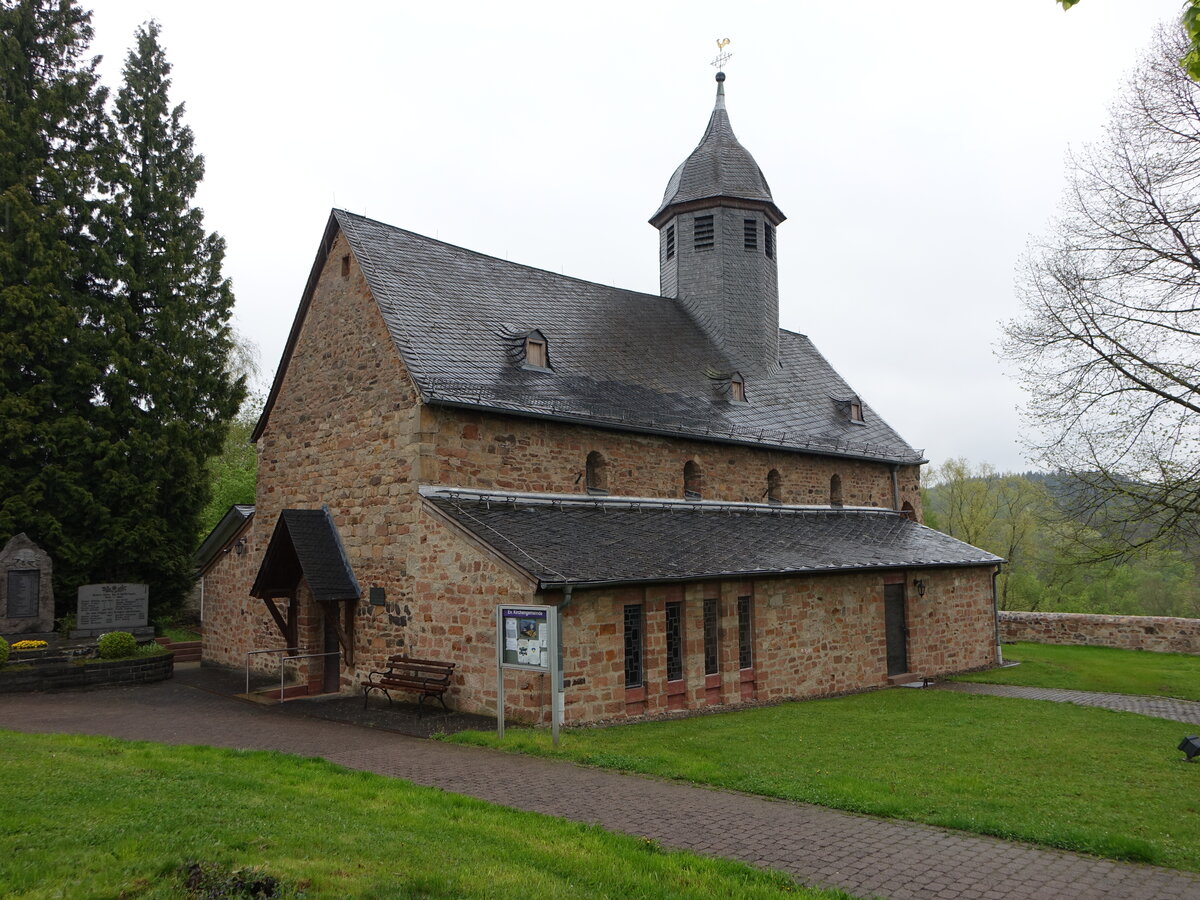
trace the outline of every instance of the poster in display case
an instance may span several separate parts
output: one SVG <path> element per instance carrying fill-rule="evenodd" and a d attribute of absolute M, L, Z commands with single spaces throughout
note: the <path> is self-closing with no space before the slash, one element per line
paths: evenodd
<path fill-rule="evenodd" d="M 502 651 L 501 664 L 507 667 L 531 668 L 540 671 L 548 671 L 550 667 L 549 640 L 549 607 L 500 607 Z"/>

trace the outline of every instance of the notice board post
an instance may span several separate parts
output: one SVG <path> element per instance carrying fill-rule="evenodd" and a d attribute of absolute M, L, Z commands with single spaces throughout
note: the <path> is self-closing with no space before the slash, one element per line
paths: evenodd
<path fill-rule="evenodd" d="M 549 676 L 551 685 L 552 739 L 555 747 L 559 741 L 559 731 L 563 716 L 563 706 L 561 698 L 562 667 L 558 608 L 550 605 L 501 605 L 496 607 L 497 651 L 497 735 L 502 738 L 504 734 L 505 702 L 504 677 L 505 670 L 529 671 Z"/>

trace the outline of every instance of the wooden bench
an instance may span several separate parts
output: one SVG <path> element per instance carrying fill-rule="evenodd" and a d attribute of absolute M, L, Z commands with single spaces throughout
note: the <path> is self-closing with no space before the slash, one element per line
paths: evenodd
<path fill-rule="evenodd" d="M 391 689 L 419 693 L 419 715 L 423 710 L 423 703 L 426 697 L 436 697 L 448 711 L 443 695 L 450 686 L 450 679 L 456 664 L 437 661 L 411 658 L 401 655 L 388 658 L 388 668 L 383 671 L 371 671 L 363 684 L 365 709 L 372 690 L 377 690 L 385 694 L 392 704 Z"/>

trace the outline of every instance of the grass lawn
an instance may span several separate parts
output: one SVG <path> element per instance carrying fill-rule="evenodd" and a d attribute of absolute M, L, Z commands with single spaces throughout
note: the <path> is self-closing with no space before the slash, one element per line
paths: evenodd
<path fill-rule="evenodd" d="M 179 626 L 169 626 L 161 629 L 163 637 L 167 637 L 173 642 L 192 642 L 201 640 L 201 634 L 187 627 Z"/>
<path fill-rule="evenodd" d="M 1069 646 L 1029 643 L 1018 643 L 1003 647 L 1004 660 L 1021 661 L 1020 666 L 959 676 L 952 680 L 1144 695 L 1154 695 L 1200 701 L 1200 656 L 1084 646 Z"/>
<path fill-rule="evenodd" d="M 247 866 L 280 880 L 289 897 L 552 898 L 796 897 L 832 900 L 846 895 L 796 888 L 786 877 L 731 862 L 660 850 L 652 843 L 544 816 L 521 812 L 371 774 L 348 771 L 319 760 L 262 752 L 237 752 L 204 747 L 175 747 L 102 738 L 0 732 L 0 771 L 4 771 L 4 790 L 0 794 L 0 896 L 27 898 L 185 898 L 185 864 L 201 862 L 214 880 Z M 204 896 L 245 896 L 215 891 Z"/>
<path fill-rule="evenodd" d="M 542 730 L 513 729 L 501 743 L 491 734 L 464 731 L 448 740 L 573 759 L 584 763 L 675 778 L 775 797 L 1019 839 L 1112 857 L 1200 871 L 1200 765 L 1186 765 L 1176 747 L 1189 726 L 1128 714 L 1062 704 L 908 689 L 893 690 L 664 722 L 566 731 L 556 752 Z"/>

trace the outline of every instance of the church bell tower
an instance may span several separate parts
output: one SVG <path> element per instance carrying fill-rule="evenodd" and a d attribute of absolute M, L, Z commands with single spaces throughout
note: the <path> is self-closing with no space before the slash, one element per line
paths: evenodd
<path fill-rule="evenodd" d="M 716 100 L 706 131 L 697 147 L 670 177 L 661 206 L 649 222 L 659 230 L 660 294 L 677 299 L 742 372 L 770 372 L 778 367 L 778 296 L 776 227 L 786 219 L 773 200 L 765 177 L 749 152 L 736 140 L 725 106 L 724 71 L 718 72 Z"/>

